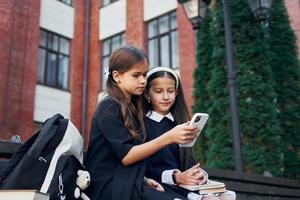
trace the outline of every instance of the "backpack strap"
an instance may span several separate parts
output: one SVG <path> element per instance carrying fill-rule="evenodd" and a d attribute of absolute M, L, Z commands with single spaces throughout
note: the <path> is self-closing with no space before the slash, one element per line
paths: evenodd
<path fill-rule="evenodd" d="M 29 150 L 28 153 L 36 158 L 39 158 L 44 148 L 50 140 L 54 137 L 56 132 L 58 128 L 59 121 L 65 117 L 61 116 L 63 115 L 57 114 L 45 121 L 45 123 L 40 131 L 39 135 L 35 142 Z"/>

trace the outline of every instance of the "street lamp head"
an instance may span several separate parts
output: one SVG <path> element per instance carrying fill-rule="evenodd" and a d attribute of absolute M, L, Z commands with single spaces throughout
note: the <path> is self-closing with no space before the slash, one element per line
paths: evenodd
<path fill-rule="evenodd" d="M 269 16 L 269 12 L 272 4 L 272 0 L 248 0 L 248 4 L 249 4 L 251 10 L 255 16 L 258 21 L 263 21 L 267 20 Z"/>
<path fill-rule="evenodd" d="M 205 16 L 209 5 L 211 1 L 212 0 L 178 0 L 178 3 L 183 5 L 185 12 L 194 29 L 198 29 L 200 26 Z"/>

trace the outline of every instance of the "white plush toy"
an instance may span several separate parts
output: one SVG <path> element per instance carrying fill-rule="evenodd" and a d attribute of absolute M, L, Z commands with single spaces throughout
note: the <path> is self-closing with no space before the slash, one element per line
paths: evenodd
<path fill-rule="evenodd" d="M 88 171 L 78 170 L 77 174 L 78 174 L 76 181 L 77 186 L 74 192 L 74 196 L 76 199 L 80 197 L 81 197 L 82 200 L 90 200 L 90 199 L 86 194 L 81 191 L 84 190 L 89 186 L 89 185 L 91 181 L 90 175 Z"/>

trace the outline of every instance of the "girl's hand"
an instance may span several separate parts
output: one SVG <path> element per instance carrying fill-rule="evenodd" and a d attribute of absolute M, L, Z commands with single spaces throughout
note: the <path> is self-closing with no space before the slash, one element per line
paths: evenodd
<path fill-rule="evenodd" d="M 164 187 L 163 189 L 162 185 L 155 181 L 155 180 L 144 177 L 144 182 L 147 187 L 152 188 L 158 191 L 163 192 L 164 192 Z"/>
<path fill-rule="evenodd" d="M 198 163 L 189 169 L 183 172 L 181 172 L 175 173 L 176 180 L 177 184 L 192 185 L 201 185 L 206 183 L 208 179 L 208 178 L 205 172 L 200 168 L 200 164 Z"/>
<path fill-rule="evenodd" d="M 190 142 L 195 138 L 197 137 L 197 134 L 199 130 L 196 126 L 190 125 L 189 126 L 189 122 L 175 126 L 174 128 L 167 132 L 171 138 L 171 140 L 173 143 L 182 144 Z"/>

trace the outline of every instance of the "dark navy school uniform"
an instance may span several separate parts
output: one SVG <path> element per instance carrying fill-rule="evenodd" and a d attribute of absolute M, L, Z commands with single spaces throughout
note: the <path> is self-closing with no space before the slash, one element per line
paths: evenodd
<path fill-rule="evenodd" d="M 180 165 L 180 157 L 179 148 L 178 144 L 170 144 L 148 158 L 146 160 L 146 174 L 145 172 L 146 177 L 151 178 L 163 184 L 164 188 L 169 188 L 178 193 L 186 197 L 188 195 L 189 191 L 182 188 L 176 186 L 172 178 L 172 174 L 174 170 L 178 170 L 182 168 Z M 154 111 L 151 111 L 146 114 L 145 121 L 145 125 L 147 132 L 147 140 L 149 141 L 155 139 L 176 126 L 174 119 L 171 113 L 164 116 Z"/>
<path fill-rule="evenodd" d="M 144 187 L 143 181 L 145 172 L 145 165 L 144 160 L 128 166 L 124 166 L 121 161 L 127 154 L 133 146 L 142 143 L 142 139 L 132 140 L 129 131 L 124 125 L 120 112 L 120 105 L 111 97 L 106 97 L 98 106 L 92 119 L 89 148 L 87 154 L 87 169 L 91 175 L 91 184 L 86 191 L 89 197 L 93 200 L 146 200 L 157 199 L 166 200 L 173 199 L 177 196 L 168 191 L 163 193 L 155 190 Z M 135 128 L 139 128 L 138 120 L 135 120 Z"/>
<path fill-rule="evenodd" d="M 154 154 L 147 159 L 146 176 L 154 179 L 157 181 L 162 182 L 161 176 L 163 172 L 167 169 L 171 170 L 172 169 L 180 169 L 179 148 L 177 144 L 170 144 Z M 175 122 L 171 120 L 174 120 L 170 114 L 169 117 L 162 117 L 164 118 L 157 117 L 156 119 L 147 117 L 145 119 L 145 125 L 147 132 L 147 140 L 149 141 L 155 139 L 176 126 Z M 156 113 L 152 112 L 152 116 L 157 116 Z"/>

